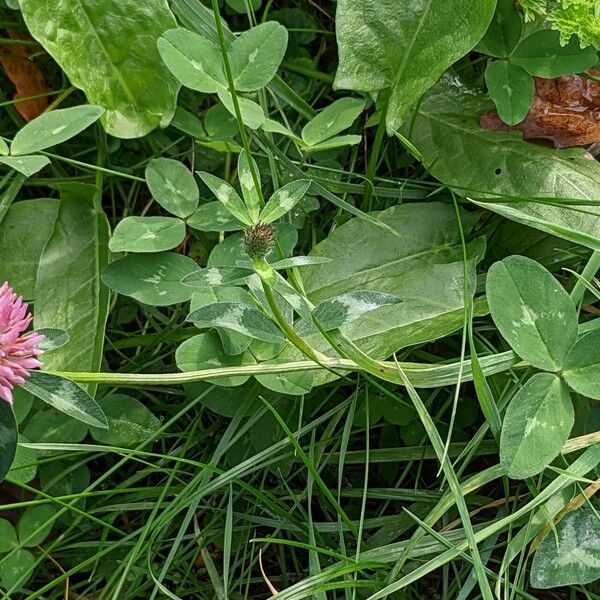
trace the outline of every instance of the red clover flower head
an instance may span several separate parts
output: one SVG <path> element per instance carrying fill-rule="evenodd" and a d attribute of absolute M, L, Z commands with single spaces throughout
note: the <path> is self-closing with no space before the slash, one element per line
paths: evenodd
<path fill-rule="evenodd" d="M 29 370 L 41 367 L 41 363 L 36 357 L 44 352 L 34 346 L 45 338 L 33 332 L 24 333 L 32 321 L 32 316 L 28 311 L 28 305 L 13 290 L 6 281 L 0 288 L 0 399 L 12 404 L 12 391 L 16 385 L 21 385 L 29 374 Z"/>

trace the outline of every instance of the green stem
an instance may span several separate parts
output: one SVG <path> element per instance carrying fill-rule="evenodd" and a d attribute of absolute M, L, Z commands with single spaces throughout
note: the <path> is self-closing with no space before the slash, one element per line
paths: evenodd
<path fill-rule="evenodd" d="M 380 111 L 380 119 L 377 128 L 373 145 L 369 154 L 369 158 L 366 175 L 367 181 L 365 185 L 363 200 L 363 209 L 370 210 L 370 206 L 373 190 L 377 166 L 386 126 L 386 119 L 388 104 L 387 96 L 383 101 Z"/>
<path fill-rule="evenodd" d="M 292 361 L 278 364 L 268 363 L 230 367 L 223 367 L 180 373 L 141 374 L 131 373 L 79 372 L 54 372 L 57 376 L 65 377 L 79 383 L 93 383 L 139 387 L 154 385 L 180 385 L 223 377 L 282 373 L 286 372 L 317 371 L 320 367 L 332 370 L 354 372 L 361 372 L 365 369 L 352 360 L 337 358 L 327 358 L 316 364 L 314 360 Z M 401 368 L 413 386 L 417 388 L 429 388 L 440 387 L 455 383 L 459 366 L 457 362 L 438 365 L 431 365 L 415 363 L 400 363 Z M 514 368 L 527 368 L 529 364 L 521 362 L 512 351 L 480 358 L 483 372 L 487 375 L 498 373 Z M 385 367 L 387 373 L 393 368 L 398 368 L 396 363 L 379 361 L 376 365 Z M 472 372 L 468 364 L 464 368 L 463 381 L 469 381 L 472 377 Z"/>
<path fill-rule="evenodd" d="M 596 274 L 600 268 L 600 251 L 594 251 L 587 263 L 581 275 L 581 279 L 577 280 L 570 294 L 572 300 L 577 305 L 582 301 L 586 288 L 584 281 L 590 282 Z"/>
<path fill-rule="evenodd" d="M 71 87 L 64 89 L 50 105 L 48 106 L 44 112 L 49 112 L 56 109 L 67 97 L 77 89 L 73 85 Z"/>
<path fill-rule="evenodd" d="M 242 117 L 232 72 L 220 14 L 218 0 L 212 0 L 212 7 L 215 18 L 216 29 L 218 37 L 224 66 L 235 114 L 242 143 L 248 157 L 248 162 L 254 184 L 258 194 L 261 204 L 265 204 L 261 189 L 260 180 L 253 163 L 250 148 L 249 140 Z"/>
<path fill-rule="evenodd" d="M 51 158 L 88 170 L 105 173 L 107 174 L 145 183 L 145 179 L 125 173 L 86 163 L 44 151 L 39 153 Z"/>
<path fill-rule="evenodd" d="M 268 283 L 261 278 L 262 286 L 268 303 L 276 320 L 290 342 L 300 350 L 303 354 L 316 363 L 323 366 L 330 359 L 312 347 L 296 333 L 292 326 L 287 321 L 280 309 L 273 294 L 272 290 Z"/>

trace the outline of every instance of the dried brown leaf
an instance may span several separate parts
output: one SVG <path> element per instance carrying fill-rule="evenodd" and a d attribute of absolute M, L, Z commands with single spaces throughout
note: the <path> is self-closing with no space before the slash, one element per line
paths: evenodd
<path fill-rule="evenodd" d="M 15 87 L 16 92 L 13 99 L 17 100 L 46 93 L 53 91 L 46 84 L 44 75 L 39 66 L 31 60 L 30 56 L 42 48 L 23 45 L 5 45 L 0 54 L 0 62 L 6 74 Z M 48 106 L 50 97 L 27 99 L 15 103 L 15 108 L 25 120 L 29 121 L 43 113 Z M 19 31 L 7 29 L 9 36 L 14 39 L 32 40 L 29 36 Z"/>
<path fill-rule="evenodd" d="M 486 129 L 498 131 L 523 131 L 523 139 L 549 139 L 556 148 L 587 145 L 600 142 L 600 84 L 593 80 L 577 75 L 569 75 L 550 79 L 535 78 L 535 90 L 532 105 L 525 119 L 517 125 L 510 126 L 502 122 L 495 110 L 485 113 L 480 119 L 481 126 Z M 590 74 L 596 76 L 600 75 L 600 71 L 590 69 Z"/>

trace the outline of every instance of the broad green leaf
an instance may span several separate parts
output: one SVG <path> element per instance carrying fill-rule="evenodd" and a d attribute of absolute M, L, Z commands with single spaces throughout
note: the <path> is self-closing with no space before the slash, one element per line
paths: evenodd
<path fill-rule="evenodd" d="M 238 231 L 245 226 L 229 212 L 221 202 L 216 201 L 214 202 L 209 202 L 200 206 L 186 221 L 189 226 L 200 231 L 214 231 L 219 232 Z"/>
<path fill-rule="evenodd" d="M 2 560 L 0 564 L 0 582 L 5 588 L 10 589 L 19 588 L 25 585 L 33 573 L 35 566 L 35 558 L 29 550 L 23 549 L 18 549 L 17 551 Z"/>
<path fill-rule="evenodd" d="M 199 266 L 190 258 L 177 253 L 160 253 L 131 254 L 108 265 L 102 273 L 102 280 L 107 287 L 123 295 L 130 296 L 143 303 L 155 306 L 165 306 L 188 301 L 193 293 L 191 288 L 180 282 L 187 275 L 197 270 Z"/>
<path fill-rule="evenodd" d="M 264 87 L 273 79 L 285 54 L 288 40 L 288 34 L 286 28 L 274 21 L 270 21 L 261 24 L 243 33 L 234 40 L 230 46 L 228 51 L 234 82 L 235 89 L 242 92 L 255 91 Z"/>
<path fill-rule="evenodd" d="M 514 125 L 522 121 L 528 113 L 533 97 L 534 85 L 533 78 L 522 68 L 506 60 L 498 60 L 488 64 L 485 73 L 485 79 L 490 96 L 494 101 L 500 118 L 509 125 Z"/>
<path fill-rule="evenodd" d="M 498 0 L 495 13 L 485 35 L 478 44 L 476 50 L 497 57 L 505 58 L 509 56 L 519 42 L 522 30 L 522 20 L 514 0 Z"/>
<path fill-rule="evenodd" d="M 258 179 L 260 175 L 257 164 L 252 157 L 248 158 L 245 150 L 240 153 L 238 160 L 238 177 L 244 200 L 249 214 L 253 222 L 257 222 L 261 210 L 260 191 L 256 187 L 251 168 L 251 164 Z M 260 178 L 257 183 L 260 185 Z"/>
<path fill-rule="evenodd" d="M 145 176 L 147 184 L 155 200 L 167 211 L 181 218 L 185 218 L 189 216 L 197 209 L 199 201 L 199 191 L 191 171 L 178 161 L 164 158 L 150 160 L 146 169 Z"/>
<path fill-rule="evenodd" d="M 115 137 L 130 138 L 143 136 L 156 127 L 168 125 L 174 113 L 179 85 L 161 61 L 155 44 L 163 32 L 177 25 L 166 0 L 151 0 L 145 3 L 132 0 L 20 0 L 20 7 L 28 30 L 59 64 L 73 85 L 83 90 L 91 103 L 99 105 L 107 111 L 101 119 L 107 132 Z"/>
<path fill-rule="evenodd" d="M 292 395 L 303 395 L 310 392 L 314 383 L 314 377 L 313 373 L 309 371 L 303 372 L 288 372 L 273 374 L 257 375 L 256 379 L 266 388 L 281 394 Z M 277 361 L 270 361 L 262 364 L 277 364 Z"/>
<path fill-rule="evenodd" d="M 283 338 L 277 326 L 256 308 L 237 302 L 220 302 L 208 305 L 196 310 L 189 314 L 186 320 L 192 322 L 199 327 L 221 327 L 241 333 L 247 336 L 269 342 L 281 342 Z"/>
<path fill-rule="evenodd" d="M 298 202 L 304 197 L 311 185 L 311 180 L 301 179 L 287 184 L 277 190 L 271 197 L 263 209 L 260 214 L 259 221 L 267 223 L 271 223 L 277 220 L 286 214 L 295 207 Z"/>
<path fill-rule="evenodd" d="M 107 418 L 108 424 L 108 429 L 91 428 L 91 434 L 99 442 L 105 444 L 126 447 L 131 447 L 146 440 L 160 428 L 161 423 L 144 404 L 132 397 L 122 394 L 112 394 L 101 399 L 99 403 Z"/>
<path fill-rule="evenodd" d="M 11 468 L 16 452 L 18 436 L 17 426 L 12 408 L 7 402 L 1 400 L 0 405 L 0 481 L 3 480 Z"/>
<path fill-rule="evenodd" d="M 577 312 L 574 304 L 566 291 L 546 269 L 533 260 L 520 256 L 511 256 L 493 265 L 487 274 L 486 291 L 491 315 L 499 331 L 519 356 L 536 367 L 550 371 L 561 371 L 566 356 L 577 337 Z"/>
<path fill-rule="evenodd" d="M 313 311 L 313 317 L 325 331 L 335 329 L 359 319 L 363 316 L 384 306 L 388 306 L 398 304 L 403 301 L 399 298 L 390 294 L 372 291 L 354 291 L 330 298 L 319 304 Z"/>
<path fill-rule="evenodd" d="M 59 201 L 47 199 L 37 199 L 16 202 L 10 206 L 4 218 L 0 222 L 0 255 L 2 259 L 0 263 L 0 282 L 9 281 L 15 290 L 27 300 L 33 300 L 39 263 L 44 247 L 52 233 L 59 207 Z M 35 231 L 35 235 L 31 235 L 31 231 Z M 27 239 L 27 243 L 23 243 L 23 239 Z"/>
<path fill-rule="evenodd" d="M 351 97 L 338 99 L 324 109 L 314 118 L 305 125 L 302 131 L 302 139 L 309 146 L 314 146 L 336 135 L 351 126 L 364 109 L 365 101 L 361 99 L 352 98 Z"/>
<path fill-rule="evenodd" d="M 422 101 L 411 127 L 406 127 L 403 132 L 417 148 L 425 166 L 433 176 L 479 204 L 508 218 L 593 249 L 600 250 L 600 206 L 569 206 L 567 199 L 592 200 L 595 204 L 600 196 L 600 165 L 595 161 L 587 160 L 579 149 L 559 150 L 522 140 L 522 135 L 517 132 L 496 132 L 482 129 L 479 124 L 480 116 L 492 106 L 489 99 L 474 90 L 461 85 L 455 78 L 444 77 Z M 552 204 L 545 202 L 535 202 L 535 198 L 552 200 Z"/>
<path fill-rule="evenodd" d="M 590 583 L 600 578 L 600 521 L 596 512 L 587 505 L 584 506 L 563 516 L 556 526 L 555 530 L 549 531 L 540 544 L 534 556 L 531 568 L 531 585 L 535 588 L 545 589 L 562 586 L 568 587 Z"/>
<path fill-rule="evenodd" d="M 33 414 L 23 432 L 29 441 L 37 443 L 76 443 L 82 441 L 87 434 L 88 428 L 85 423 L 72 418 L 64 413 L 51 410 L 39 410 Z"/>
<path fill-rule="evenodd" d="M 223 205 L 236 219 L 249 226 L 253 224 L 252 218 L 242 200 L 234 188 L 230 184 L 219 178 L 207 172 L 198 172 L 199 176 Z"/>
<path fill-rule="evenodd" d="M 344 327 L 344 332 L 363 350 L 378 358 L 385 358 L 401 348 L 445 336 L 461 327 L 464 319 L 464 270 L 460 238 L 453 207 L 435 202 L 418 204 L 402 204 L 371 215 L 391 228 L 390 232 L 359 218 L 352 219 L 334 230 L 325 240 L 314 247 L 311 254 L 332 259 L 329 263 L 303 267 L 302 278 L 308 297 L 314 304 L 350 292 L 368 290 L 386 293 L 403 298 L 402 303 L 384 307 Z M 467 246 L 468 260 L 468 288 L 473 294 L 475 281 L 475 266 L 483 252 L 483 239 L 471 241 Z M 477 213 L 461 211 L 463 226 L 468 235 L 478 219 Z"/>
<path fill-rule="evenodd" d="M 11 155 L 25 155 L 40 151 L 66 141 L 78 134 L 100 118 L 106 110 L 98 106 L 90 105 L 83 105 L 74 107 L 50 111 L 42 114 L 28 123 L 21 129 L 16 134 L 11 145 Z"/>
<path fill-rule="evenodd" d="M 194 293 L 190 302 L 190 312 L 218 302 L 235 302 L 249 305 L 253 304 L 254 300 L 250 293 L 245 289 L 240 287 L 232 287 L 233 281 L 228 284 L 199 288 Z M 218 327 L 217 331 L 221 340 L 222 348 L 227 355 L 238 355 L 246 351 L 252 342 L 252 338 L 239 332 L 226 328 Z"/>
<path fill-rule="evenodd" d="M 0 138 L 0 155 L 5 156 L 9 155 L 9 147 L 6 141 L 2 138 Z"/>
<path fill-rule="evenodd" d="M 172 217 L 127 217 L 120 221 L 114 231 L 109 243 L 109 247 L 112 252 L 158 252 L 172 249 L 178 246 L 183 240 L 185 236 L 185 223 L 180 219 Z"/>
<path fill-rule="evenodd" d="M 16 531 L 12 525 L 8 520 L 2 518 L 0 521 L 0 553 L 5 553 L 10 551 L 18 545 L 18 541 Z"/>
<path fill-rule="evenodd" d="M 523 479 L 538 474 L 557 457 L 568 438 L 574 421 L 573 407 L 567 387 L 556 375 L 548 373 L 537 373 L 521 387 L 512 399 L 507 409 L 502 426 L 500 445 L 500 463 L 510 478 Z"/>
<path fill-rule="evenodd" d="M 389 89 L 390 93 L 386 121 L 388 133 L 394 133 L 406 118 L 408 112 L 448 67 L 471 50 L 485 33 L 495 10 L 495 0 L 479 0 L 475 11 L 471 0 L 431 0 L 399 6 L 398 2 L 371 0 L 341 0 L 337 3 L 336 28 L 339 56 L 339 65 L 334 84 L 337 88 L 371 92 Z"/>
<path fill-rule="evenodd" d="M 216 332 L 211 331 L 193 337 L 185 341 L 176 350 L 176 362 L 179 369 L 185 372 L 224 367 L 234 367 L 256 363 L 249 350 L 237 355 L 230 355 L 224 352 L 220 338 Z M 206 381 L 225 387 L 234 387 L 244 384 L 250 376 L 236 376 L 234 377 L 221 377 Z"/>
<path fill-rule="evenodd" d="M 50 505 L 39 505 L 27 509 L 20 517 L 17 527 L 17 532 L 20 543 L 26 547 L 33 547 L 41 544 L 50 533 L 53 524 L 52 517 L 56 514 L 56 509 Z"/>
<path fill-rule="evenodd" d="M 54 408 L 80 421 L 89 425 L 104 428 L 108 427 L 106 418 L 96 401 L 79 386 L 71 380 L 49 373 L 38 371 L 32 371 L 23 386 L 26 390 L 39 398 Z"/>
<path fill-rule="evenodd" d="M 0 157 L 0 162 L 17 171 L 27 177 L 33 176 L 50 163 L 50 159 L 48 157 L 39 155 L 26 155 L 24 156 L 14 156 Z"/>
<path fill-rule="evenodd" d="M 221 53 L 217 46 L 204 37 L 182 28 L 167 30 L 158 41 L 158 50 L 162 59 L 168 68 L 181 84 L 189 88 L 206 93 L 216 93 L 220 87 L 227 85 Z"/>
<path fill-rule="evenodd" d="M 61 188 L 61 200 L 53 232 L 41 255 L 35 288 L 34 325 L 36 329 L 49 327 L 64 329 L 69 335 L 69 342 L 44 358 L 45 367 L 49 370 L 78 371 L 94 372 L 99 370 L 102 359 L 104 335 L 108 312 L 109 292 L 100 279 L 100 273 L 108 261 L 109 224 L 100 204 L 100 194 L 94 186 L 72 185 Z M 95 385 L 85 388 L 94 396 Z"/>
<path fill-rule="evenodd" d="M 225 285 L 235 285 L 244 283 L 244 278 L 252 273 L 247 269 L 232 267 L 207 267 L 209 268 L 200 269 L 191 273 L 183 278 L 182 283 L 198 290 Z"/>
<path fill-rule="evenodd" d="M 597 329 L 584 335 L 577 340 L 566 356 L 563 367 L 563 376 L 568 385 L 578 393 L 596 400 L 600 400 L 600 329 Z"/>
<path fill-rule="evenodd" d="M 262 126 L 265 120 L 264 112 L 261 106 L 255 102 L 238 94 L 237 98 L 242 120 L 245 125 L 252 129 L 257 129 Z M 223 88 L 218 90 L 217 95 L 225 107 L 232 115 L 236 115 L 235 109 L 231 93 L 227 89 Z"/>
<path fill-rule="evenodd" d="M 592 67 L 598 62 L 597 50 L 592 46 L 582 49 L 574 35 L 564 47 L 560 43 L 560 32 L 553 30 L 545 29 L 533 33 L 522 40 L 511 55 L 511 62 L 523 68 L 531 75 L 548 78 L 583 72 Z"/>

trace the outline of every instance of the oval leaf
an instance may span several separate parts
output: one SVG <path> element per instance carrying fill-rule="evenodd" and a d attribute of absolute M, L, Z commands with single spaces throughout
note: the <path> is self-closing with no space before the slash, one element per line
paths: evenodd
<path fill-rule="evenodd" d="M 250 337 L 269 342 L 282 342 L 283 338 L 277 326 L 256 308 L 238 302 L 219 302 L 205 306 L 194 311 L 185 319 L 201 327 L 221 327 L 232 330 Z"/>
<path fill-rule="evenodd" d="M 500 60 L 491 63 L 486 67 L 485 78 L 489 93 L 494 101 L 500 118 L 509 125 L 514 125 L 522 121 L 528 113 L 533 98 L 534 86 L 533 78 L 522 68 L 508 61 Z"/>
<path fill-rule="evenodd" d="M 246 151 L 244 149 L 240 154 L 238 160 L 238 177 L 245 203 L 252 220 L 255 222 L 257 221 L 260 213 L 261 203 L 261 193 L 259 188 L 258 191 L 254 181 L 252 166 L 255 174 L 259 177 L 259 171 L 255 161 L 252 157 L 248 158 Z M 258 183 L 260 187 L 260 179 Z"/>
<path fill-rule="evenodd" d="M 39 155 L 28 155 L 24 156 L 20 156 L 0 157 L 0 163 L 4 164 L 25 176 L 30 177 L 34 175 L 50 163 L 50 159 L 48 157 Z"/>
<path fill-rule="evenodd" d="M 27 583 L 33 573 L 35 566 L 35 558 L 29 550 L 23 549 L 19 549 L 9 556 L 5 557 L 0 565 L 0 581 L 4 587 L 8 589 L 21 588 Z"/>
<path fill-rule="evenodd" d="M 101 409 L 94 399 L 75 383 L 68 379 L 49 373 L 37 371 L 32 371 L 22 387 L 54 408 L 72 417 L 89 425 L 103 428 L 107 428 L 107 420 Z"/>
<path fill-rule="evenodd" d="M 255 102 L 247 98 L 241 96 L 237 96 L 238 103 L 243 123 L 251 129 L 258 129 L 265 122 L 265 115 L 261 106 Z M 217 92 L 219 98 L 227 110 L 234 116 L 236 115 L 234 106 L 232 96 L 227 89 L 223 88 Z"/>
<path fill-rule="evenodd" d="M 202 180 L 209 188 L 226 209 L 237 219 L 243 223 L 250 226 L 253 222 L 244 203 L 234 188 L 230 184 L 219 178 L 207 172 L 197 172 Z"/>
<path fill-rule="evenodd" d="M 311 371 L 297 372 L 293 372 L 289 372 L 277 373 L 273 374 L 257 375 L 255 377 L 262 385 L 268 389 L 282 394 L 298 396 L 306 394 L 311 391 L 314 383 L 314 375 Z M 277 364 L 277 361 L 269 361 L 262 364 Z"/>
<path fill-rule="evenodd" d="M 319 304 L 313 311 L 313 317 L 325 331 L 335 329 L 360 318 L 364 315 L 384 306 L 388 306 L 401 303 L 403 301 L 397 297 L 390 294 L 372 291 L 355 291 L 340 295 L 329 299 Z"/>
<path fill-rule="evenodd" d="M 199 191 L 192 173 L 181 163 L 172 159 L 160 158 L 149 161 L 145 174 L 147 184 L 154 199 L 167 211 L 181 218 L 185 218 L 189 216 L 197 209 L 199 201 Z"/>
<path fill-rule="evenodd" d="M 316 145 L 336 135 L 351 126 L 364 109 L 365 101 L 360 99 L 350 98 L 341 98 L 332 103 L 324 109 L 304 127 L 301 134 L 304 142 L 309 146 Z"/>
<path fill-rule="evenodd" d="M 191 273 L 182 279 L 182 284 L 198 289 L 209 288 L 224 285 L 235 285 L 243 283 L 245 278 L 251 274 L 250 270 L 234 267 L 209 267 Z"/>
<path fill-rule="evenodd" d="M 189 226 L 200 231 L 210 231 L 221 232 L 238 231 L 244 228 L 244 225 L 229 212 L 221 202 L 215 201 L 201 205 L 186 221 Z"/>
<path fill-rule="evenodd" d="M 237 355 L 232 356 L 225 353 L 217 332 L 212 331 L 192 337 L 181 344 L 176 350 L 176 362 L 179 369 L 185 372 L 226 367 L 235 367 L 256 363 L 251 353 L 247 351 Z M 207 382 L 226 387 L 234 387 L 244 384 L 249 378 L 248 375 L 231 377 L 222 377 L 206 380 Z"/>
<path fill-rule="evenodd" d="M 99 106 L 89 105 L 83 105 L 44 113 L 26 124 L 15 136 L 11 145 L 11 155 L 17 155 L 30 154 L 53 146 L 68 140 L 75 136 L 97 120 L 104 114 L 105 110 Z"/>
<path fill-rule="evenodd" d="M 44 336 L 44 339 L 36 345 L 37 348 L 48 352 L 61 347 L 68 343 L 70 339 L 68 332 L 62 329 L 54 328 L 36 328 L 36 333 Z"/>
<path fill-rule="evenodd" d="M 158 252 L 172 249 L 178 246 L 183 240 L 185 236 L 185 225 L 183 221 L 177 218 L 167 217 L 137 217 L 133 216 L 124 218 L 115 229 L 109 243 L 109 247 L 112 252 Z"/>
<path fill-rule="evenodd" d="M 102 274 L 102 280 L 109 288 L 123 295 L 130 296 L 143 303 L 155 306 L 166 306 L 189 300 L 193 292 L 191 288 L 182 284 L 181 280 L 187 275 L 197 270 L 198 266 L 191 258 L 175 253 L 151 253 L 146 254 L 132 254 L 110 264 L 105 268 Z"/>
<path fill-rule="evenodd" d="M 56 509 L 49 505 L 42 505 L 29 508 L 20 517 L 17 527 L 17 531 L 20 543 L 27 547 L 33 547 L 41 544 L 51 531 L 53 522 L 51 519 L 56 514 Z"/>
<path fill-rule="evenodd" d="M 563 376 L 568 385 L 578 393 L 596 400 L 600 400 L 600 329 L 597 329 L 584 335 L 577 340 L 567 355 L 564 363 Z"/>
<path fill-rule="evenodd" d="M 302 179 L 287 184 L 278 189 L 271 197 L 261 212 L 259 220 L 266 223 L 272 223 L 286 214 L 302 199 L 310 187 L 312 181 Z"/>
<path fill-rule="evenodd" d="M 513 398 L 508 406 L 502 427 L 500 445 L 500 463 L 511 478 L 522 479 L 538 474 L 557 457 L 568 438 L 574 421 L 574 411 L 567 387 L 557 376 L 549 373 L 538 373 L 525 383 Z"/>
<path fill-rule="evenodd" d="M 531 586 L 544 589 L 562 586 L 569 586 L 582 585 L 593 582 L 600 577 L 600 522 L 596 512 L 586 505 L 565 515 L 551 532 L 546 535 L 540 544 L 534 556 L 531 569 Z"/>
<path fill-rule="evenodd" d="M 488 273 L 486 287 L 488 301 L 492 317 L 500 332 L 519 356 L 533 365 L 544 370 L 557 371 L 561 369 L 566 356 L 577 336 L 577 312 L 574 304 L 565 290 L 547 270 L 538 263 L 528 258 L 520 256 L 511 256 L 492 265 Z"/>
<path fill-rule="evenodd" d="M 279 23 L 272 21 L 261 24 L 238 36 L 232 43 L 228 52 L 233 76 L 235 89 L 239 91 L 255 91 L 267 85 L 275 75 L 286 51 L 288 39 L 287 29 Z"/>
<path fill-rule="evenodd" d="M 131 447 L 146 440 L 160 428 L 161 423 L 146 406 L 136 399 L 123 394 L 115 394 L 103 397 L 99 403 L 106 416 L 109 425 L 108 429 L 91 428 L 91 434 L 99 443 L 127 447 Z"/>
<path fill-rule="evenodd" d="M 158 41 L 158 50 L 163 61 L 174 76 L 186 87 L 205 93 L 215 93 L 221 87 L 227 85 L 221 53 L 217 46 L 204 37 L 182 28 L 166 31 Z"/>

